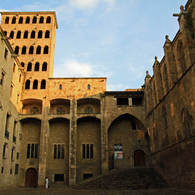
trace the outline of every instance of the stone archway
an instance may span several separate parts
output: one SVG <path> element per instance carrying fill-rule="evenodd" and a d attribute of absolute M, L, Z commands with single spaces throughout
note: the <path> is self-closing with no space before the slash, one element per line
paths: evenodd
<path fill-rule="evenodd" d="M 134 166 L 146 166 L 145 154 L 143 150 L 138 149 L 138 151 L 137 149 L 134 153 Z"/>
<path fill-rule="evenodd" d="M 26 172 L 26 174 L 25 187 L 37 187 L 38 177 L 38 175 L 37 171 L 33 168 L 29 168 Z"/>

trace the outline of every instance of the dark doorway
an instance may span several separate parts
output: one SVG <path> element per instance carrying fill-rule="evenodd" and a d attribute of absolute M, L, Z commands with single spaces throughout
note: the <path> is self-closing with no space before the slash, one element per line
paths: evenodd
<path fill-rule="evenodd" d="M 25 187 L 37 187 L 38 175 L 37 171 L 33 168 L 29 168 L 26 172 L 26 174 Z"/>
<path fill-rule="evenodd" d="M 146 166 L 145 157 L 145 153 L 141 150 L 136 150 L 134 154 L 134 166 Z"/>

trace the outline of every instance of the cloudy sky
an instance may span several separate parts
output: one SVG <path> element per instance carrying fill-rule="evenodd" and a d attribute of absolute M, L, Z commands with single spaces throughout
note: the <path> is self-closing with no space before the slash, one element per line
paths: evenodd
<path fill-rule="evenodd" d="M 0 0 L 0 11 L 55 11 L 57 15 L 58 27 L 56 37 L 55 59 L 54 66 L 54 77 L 107 77 L 107 90 L 114 90 L 121 91 L 132 88 L 140 88 L 143 84 L 147 69 L 152 77 L 153 73 L 152 66 L 154 62 L 154 57 L 157 56 L 160 62 L 164 54 L 163 47 L 165 40 L 167 34 L 172 41 L 179 28 L 177 18 L 173 17 L 173 13 L 180 13 L 180 5 L 185 5 L 188 0 L 33 0 L 29 1 L 23 0 Z"/>

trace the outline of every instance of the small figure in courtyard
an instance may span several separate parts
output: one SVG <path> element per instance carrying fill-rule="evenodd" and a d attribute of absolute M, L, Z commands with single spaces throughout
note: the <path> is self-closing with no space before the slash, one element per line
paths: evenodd
<path fill-rule="evenodd" d="M 45 177 L 45 188 L 48 188 L 49 186 L 49 181 L 47 177 Z"/>

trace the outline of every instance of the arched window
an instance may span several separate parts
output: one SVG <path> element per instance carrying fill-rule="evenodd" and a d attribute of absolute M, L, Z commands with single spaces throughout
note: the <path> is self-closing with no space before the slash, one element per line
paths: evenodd
<path fill-rule="evenodd" d="M 48 46 L 46 46 L 45 45 L 43 54 L 48 54 L 48 50 L 49 50 Z"/>
<path fill-rule="evenodd" d="M 14 36 L 14 31 L 11 31 L 10 34 L 10 36 L 13 40 Z"/>
<path fill-rule="evenodd" d="M 49 38 L 50 34 L 50 31 L 48 29 L 45 33 L 45 38 Z"/>
<path fill-rule="evenodd" d="M 28 38 L 28 31 L 25 31 L 24 34 L 23 38 L 26 39 Z"/>
<path fill-rule="evenodd" d="M 164 128 L 167 129 L 168 128 L 167 121 L 167 114 L 165 106 L 163 106 L 162 110 L 162 114 L 164 121 Z"/>
<path fill-rule="evenodd" d="M 62 89 L 62 85 L 60 83 L 59 88 L 60 89 Z"/>
<path fill-rule="evenodd" d="M 41 89 L 46 89 L 46 80 L 42 80 L 41 83 Z"/>
<path fill-rule="evenodd" d="M 30 89 L 30 80 L 27 80 L 25 84 L 25 89 Z"/>
<path fill-rule="evenodd" d="M 32 31 L 31 34 L 31 38 L 35 38 L 35 31 Z"/>
<path fill-rule="evenodd" d="M 21 62 L 21 66 L 24 67 L 25 66 L 24 62 Z"/>
<path fill-rule="evenodd" d="M 16 39 L 20 39 L 21 37 L 21 31 L 18 31 L 17 34 Z"/>
<path fill-rule="evenodd" d="M 29 54 L 33 54 L 34 50 L 34 47 L 32 45 L 29 49 Z"/>
<path fill-rule="evenodd" d="M 132 122 L 132 130 L 136 130 L 136 126 L 135 122 Z"/>
<path fill-rule="evenodd" d="M 188 111 L 185 107 L 182 111 L 182 120 L 184 132 L 186 138 L 188 138 L 191 134 L 191 128 L 190 130 L 191 124 L 191 119 Z"/>
<path fill-rule="evenodd" d="M 47 63 L 45 61 L 42 66 L 42 71 L 47 71 Z"/>
<path fill-rule="evenodd" d="M 41 46 L 38 46 L 36 50 L 36 54 L 41 54 Z"/>
<path fill-rule="evenodd" d="M 51 17 L 49 15 L 46 20 L 46 23 L 51 23 Z"/>
<path fill-rule="evenodd" d="M 19 46 L 16 46 L 15 49 L 15 54 L 18 54 L 19 52 Z"/>
<path fill-rule="evenodd" d="M 21 55 L 22 54 L 26 54 L 26 46 L 23 46 L 22 51 Z"/>
<path fill-rule="evenodd" d="M 33 89 L 37 89 L 38 87 L 38 80 L 34 80 L 33 85 Z"/>
<path fill-rule="evenodd" d="M 90 89 L 90 84 L 88 84 L 87 87 L 87 89 Z"/>
<path fill-rule="evenodd" d="M 5 24 L 8 24 L 9 22 L 9 17 L 6 17 L 5 22 Z"/>
<path fill-rule="evenodd" d="M 32 23 L 36 23 L 37 21 L 37 17 L 35 16 L 34 15 Z"/>
<path fill-rule="evenodd" d="M 44 17 L 42 15 L 39 20 L 39 23 L 43 23 L 44 21 Z"/>
<path fill-rule="evenodd" d="M 42 32 L 41 29 L 38 33 L 38 38 L 42 38 Z"/>
<path fill-rule="evenodd" d="M 27 66 L 27 71 L 31 71 L 32 69 L 32 63 L 30 61 Z"/>
<path fill-rule="evenodd" d="M 23 17 L 20 17 L 19 20 L 19 22 L 17 23 L 22 24 L 23 22 Z"/>
<path fill-rule="evenodd" d="M 26 20 L 26 22 L 24 23 L 29 24 L 30 22 L 30 17 L 27 17 Z"/>
<path fill-rule="evenodd" d="M 39 63 L 37 61 L 35 65 L 34 71 L 39 71 Z"/>
<path fill-rule="evenodd" d="M 5 38 L 7 35 L 7 31 L 3 31 Z"/>
<path fill-rule="evenodd" d="M 13 17 L 12 20 L 12 24 L 15 24 L 16 22 L 16 17 Z"/>

